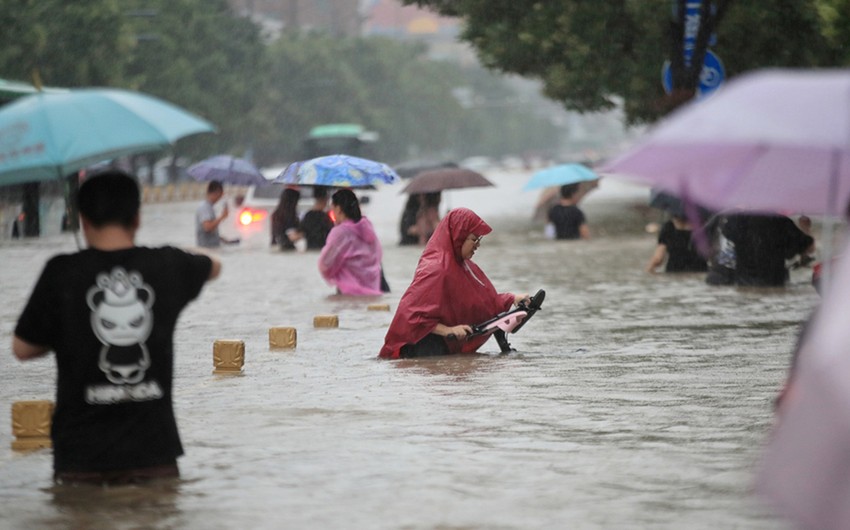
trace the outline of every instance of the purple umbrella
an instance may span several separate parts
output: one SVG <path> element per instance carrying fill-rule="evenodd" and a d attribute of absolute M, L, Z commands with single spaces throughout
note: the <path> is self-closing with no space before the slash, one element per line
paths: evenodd
<path fill-rule="evenodd" d="M 824 294 L 824 299 L 797 359 L 791 380 L 785 392 L 777 417 L 778 423 L 765 450 L 757 482 L 757 490 L 781 513 L 796 522 L 800 528 L 837 529 L 850 529 L 850 328 L 847 324 L 847 316 L 850 311 L 850 258 L 838 263 L 835 281 Z"/>
<path fill-rule="evenodd" d="M 754 211 L 794 211 L 838 217 L 850 201 L 850 69 L 822 70 L 767 70 L 739 77 L 704 100 L 689 104 L 658 125 L 638 147 L 603 167 L 601 171 L 629 176 L 717 210 L 736 208 Z M 793 379 L 778 415 L 779 423 L 769 442 L 758 480 L 758 491 L 803 528 L 850 529 L 850 329 L 846 321 L 850 306 L 850 253 L 837 268 L 833 283 L 823 289 L 824 302 L 799 356 Z"/>
<path fill-rule="evenodd" d="M 245 159 L 233 157 L 229 155 L 217 155 L 194 164 L 187 169 L 188 174 L 198 181 L 211 181 L 216 180 L 226 184 L 247 186 L 254 185 L 265 185 L 268 181 L 254 165 Z"/>
<path fill-rule="evenodd" d="M 599 171 L 639 180 L 713 209 L 737 208 L 763 212 L 791 211 L 836 216 L 842 212 L 850 199 L 850 69 L 790 70 L 773 69 L 740 76 L 703 100 L 694 101 L 657 125 L 637 147 L 603 166 Z"/>

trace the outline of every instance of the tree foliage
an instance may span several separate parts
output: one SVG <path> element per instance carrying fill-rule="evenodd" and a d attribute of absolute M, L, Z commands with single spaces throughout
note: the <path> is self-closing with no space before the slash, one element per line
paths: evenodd
<path fill-rule="evenodd" d="M 548 119 L 528 112 L 501 79 L 485 70 L 429 60 L 420 45 L 375 38 L 333 38 L 327 35 L 289 32 L 270 44 L 264 41 L 257 26 L 247 19 L 236 16 L 224 0 L 0 0 L 0 78 L 29 80 L 36 69 L 47 86 L 112 86 L 141 91 L 168 100 L 213 122 L 220 132 L 181 140 L 177 151 L 195 158 L 223 152 L 241 155 L 251 151 L 259 164 L 283 163 L 300 157 L 302 140 L 311 127 L 326 122 L 355 122 L 380 133 L 377 156 L 392 163 L 413 156 L 467 156 L 473 154 L 501 155 L 530 149 L 541 150 L 554 149 L 560 134 Z M 454 95 L 458 87 L 469 87 L 483 103 L 464 107 Z M 487 107 L 492 102 L 513 101 L 503 107 Z"/>
<path fill-rule="evenodd" d="M 571 109 L 589 111 L 608 109 L 622 99 L 629 122 L 652 121 L 679 102 L 666 97 L 660 82 L 662 63 L 671 56 L 672 0 L 609 0 L 602 2 L 569 0 L 403 0 L 405 4 L 426 6 L 446 15 L 462 17 L 465 23 L 462 38 L 473 45 L 483 63 L 495 69 L 541 79 L 547 95 Z M 759 67 L 802 67 L 846 65 L 848 54 L 844 45 L 850 36 L 848 0 L 780 0 L 716 1 L 726 7 L 716 31 L 717 42 L 713 49 L 723 60 L 728 78 Z"/>
<path fill-rule="evenodd" d="M 122 64 L 115 57 L 128 52 L 132 42 L 124 30 L 123 15 L 116 0 L 85 0 L 70 2 L 59 0 L 0 0 L 0 77 L 37 82 L 42 78 L 45 83 L 70 87 L 106 85 L 119 82 L 122 74 Z"/>

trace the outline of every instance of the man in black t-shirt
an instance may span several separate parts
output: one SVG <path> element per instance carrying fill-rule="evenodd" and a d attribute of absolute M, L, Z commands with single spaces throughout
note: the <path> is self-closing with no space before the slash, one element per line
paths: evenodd
<path fill-rule="evenodd" d="M 55 479 L 59 482 L 123 483 L 147 478 L 179 475 L 176 460 L 183 453 L 172 405 L 173 333 L 181 310 L 199 294 L 206 280 L 218 277 L 221 263 L 207 256 L 190 254 L 172 247 L 152 248 L 134 246 L 135 235 L 139 225 L 140 194 L 136 181 L 124 172 L 110 171 L 87 179 L 79 189 L 78 200 L 83 232 L 88 248 L 73 254 L 56 255 L 48 261 L 15 328 L 13 351 L 18 360 L 28 360 L 55 351 L 58 371 L 56 405 L 51 428 Z"/>
<path fill-rule="evenodd" d="M 556 239 L 563 240 L 586 239 L 590 239 L 590 234 L 584 213 L 578 208 L 575 196 L 579 189 L 579 183 L 563 185 L 560 190 L 561 198 L 558 204 L 552 207 L 548 214 L 548 220 L 554 226 Z"/>
<path fill-rule="evenodd" d="M 328 234 L 334 225 L 327 211 L 328 197 L 327 187 L 323 186 L 314 186 L 313 191 L 313 195 L 315 203 L 312 209 L 306 213 L 301 221 L 301 231 L 306 241 L 306 247 L 311 250 L 320 249 L 324 247 Z"/>

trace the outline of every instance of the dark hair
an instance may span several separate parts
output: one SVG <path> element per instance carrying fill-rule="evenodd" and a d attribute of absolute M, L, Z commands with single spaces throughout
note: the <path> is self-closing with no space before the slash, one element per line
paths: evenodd
<path fill-rule="evenodd" d="M 435 207 L 439 206 L 441 199 L 441 192 L 437 191 L 438 192 L 431 192 L 423 194 L 423 207 Z"/>
<path fill-rule="evenodd" d="M 317 185 L 313 187 L 313 195 L 314 199 L 322 199 L 327 198 L 328 194 L 328 187 L 326 186 Z"/>
<path fill-rule="evenodd" d="M 575 183 L 571 184 L 566 184 L 560 187 L 560 191 L 561 197 L 566 198 L 570 198 L 578 191 L 579 187 L 579 183 Z"/>
<path fill-rule="evenodd" d="M 273 213 L 273 223 L 277 223 L 281 227 L 289 227 L 296 226 L 298 220 L 297 207 L 300 196 L 300 191 L 296 189 L 287 187 L 281 193 L 278 205 Z"/>
<path fill-rule="evenodd" d="M 215 192 L 223 191 L 223 186 L 221 182 L 216 180 L 212 180 L 214 181 L 210 181 L 207 187 L 207 194 L 209 194 Z"/>
<path fill-rule="evenodd" d="M 357 222 L 363 217 L 360 209 L 358 200 L 355 194 L 349 189 L 344 188 L 339 190 L 332 195 L 332 204 L 340 207 L 347 218 L 351 219 L 352 221 Z"/>
<path fill-rule="evenodd" d="M 77 195 L 77 202 L 80 214 L 95 227 L 99 228 L 108 225 L 119 225 L 125 228 L 132 228 L 139 212 L 141 201 L 139 187 L 135 178 L 121 170 L 108 170 L 86 179 L 81 185 Z"/>

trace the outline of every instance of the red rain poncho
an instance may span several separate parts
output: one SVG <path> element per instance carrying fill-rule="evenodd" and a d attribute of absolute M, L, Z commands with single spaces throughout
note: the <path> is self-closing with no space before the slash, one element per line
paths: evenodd
<path fill-rule="evenodd" d="M 383 358 L 398 358 L 403 345 L 417 343 L 432 331 L 438 323 L 449 326 L 478 324 L 510 308 L 514 301 L 514 296 L 509 293 L 497 293 L 490 281 L 476 264 L 462 258 L 461 247 L 471 233 L 481 237 L 493 231 L 475 212 L 465 208 L 458 208 L 449 212 L 437 227 L 421 256 L 411 284 L 400 300 L 398 308 L 385 338 L 385 343 L 378 355 Z M 476 351 L 490 336 L 480 336 L 469 340 L 446 342 L 451 353 L 470 353 Z"/>

